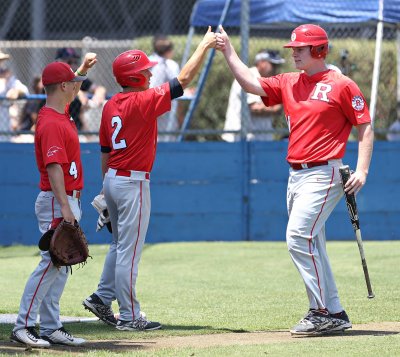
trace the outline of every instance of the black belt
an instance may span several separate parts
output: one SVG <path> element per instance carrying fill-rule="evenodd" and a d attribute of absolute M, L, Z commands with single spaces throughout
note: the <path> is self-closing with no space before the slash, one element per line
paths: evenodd
<path fill-rule="evenodd" d="M 324 161 L 322 162 L 317 162 L 299 163 L 289 163 L 292 169 L 297 170 L 308 169 L 313 167 L 322 166 L 328 165 L 328 161 Z"/>

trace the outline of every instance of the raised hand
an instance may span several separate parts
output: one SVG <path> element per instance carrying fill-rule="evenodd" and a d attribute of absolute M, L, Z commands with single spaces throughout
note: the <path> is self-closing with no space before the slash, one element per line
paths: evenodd
<path fill-rule="evenodd" d="M 207 31 L 202 41 L 202 44 L 204 48 L 215 48 L 216 44 L 216 35 L 215 33 L 211 31 L 211 26 L 209 26 Z"/>
<path fill-rule="evenodd" d="M 216 33 L 217 42 L 215 47 L 216 49 L 222 51 L 223 53 L 230 44 L 230 40 L 229 37 L 223 28 L 221 24 L 219 28 L 220 32 L 218 33 Z"/>
<path fill-rule="evenodd" d="M 83 67 L 88 70 L 89 69 L 93 67 L 97 62 L 97 54 L 95 53 L 88 52 L 85 56 L 83 63 Z"/>

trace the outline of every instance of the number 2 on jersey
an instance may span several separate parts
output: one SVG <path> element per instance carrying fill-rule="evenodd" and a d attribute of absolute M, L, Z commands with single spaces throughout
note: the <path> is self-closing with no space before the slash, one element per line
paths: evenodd
<path fill-rule="evenodd" d="M 112 142 L 113 148 L 114 150 L 126 148 L 127 147 L 125 139 L 122 139 L 117 141 L 117 137 L 122 127 L 122 121 L 120 117 L 118 116 L 114 116 L 112 119 L 111 123 L 112 127 L 115 127 L 115 129 L 112 135 Z"/>

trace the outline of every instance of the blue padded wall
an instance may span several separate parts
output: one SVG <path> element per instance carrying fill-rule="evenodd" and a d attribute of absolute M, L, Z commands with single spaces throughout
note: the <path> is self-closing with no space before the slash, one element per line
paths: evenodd
<path fill-rule="evenodd" d="M 233 143 L 217 142 L 197 143 L 193 142 L 173 143 L 160 143 L 151 179 L 152 211 L 147 239 L 149 243 L 174 241 L 257 240 L 284 240 L 287 219 L 286 206 L 286 191 L 288 166 L 285 160 L 287 141 L 277 142 L 267 142 Z M 34 202 L 39 191 L 38 186 L 39 178 L 34 157 L 33 144 L 0 143 L 0 157 L 1 169 L 0 182 L 2 203 L 0 207 L 0 245 L 21 244 L 36 245 L 39 236 L 34 209 Z M 397 165 L 400 149 L 400 142 L 376 142 L 367 184 L 357 197 L 362 231 L 364 240 L 391 240 L 400 238 L 397 222 L 400 211 L 400 171 Z M 89 203 L 101 188 L 100 156 L 98 144 L 81 144 L 85 186 L 82 198 L 83 217 L 81 223 L 90 243 L 107 243 L 111 238 L 106 230 L 95 233 L 97 214 Z M 331 216 L 327 224 L 327 239 L 343 240 L 355 239 L 343 199 Z M 349 142 L 345 161 L 354 169 L 357 158 L 357 143 Z"/>

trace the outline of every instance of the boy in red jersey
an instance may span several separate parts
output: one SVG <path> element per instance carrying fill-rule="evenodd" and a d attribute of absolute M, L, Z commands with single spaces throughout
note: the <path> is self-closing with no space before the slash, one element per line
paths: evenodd
<path fill-rule="evenodd" d="M 326 67 L 325 60 L 328 49 L 328 38 L 326 32 L 319 26 L 308 24 L 299 26 L 292 32 L 291 39 L 284 47 L 291 48 L 295 67 L 302 72 L 280 74 L 269 78 L 255 78 L 245 64 L 239 59 L 225 31 L 221 28 L 221 33 L 216 36 L 224 42 L 221 49 L 233 74 L 245 91 L 261 96 L 265 105 L 270 106 L 282 103 L 290 132 L 287 159 L 290 166 L 287 194 L 287 203 L 289 218 L 286 237 L 289 252 L 304 281 L 309 299 L 309 310 L 306 316 L 290 330 L 293 335 L 312 335 L 346 330 L 352 326 L 346 313 L 340 303 L 338 293 L 326 250 L 325 223 L 331 213 L 343 194 L 339 172 L 349 135 L 353 126 L 357 127 L 359 145 L 357 167 L 346 185 L 345 190 L 350 193 L 357 193 L 366 182 L 373 148 L 373 133 L 370 116 L 365 99 L 357 85 L 349 78 Z"/>
<path fill-rule="evenodd" d="M 102 156 L 102 170 L 104 177 L 103 188 L 111 222 L 113 238 L 104 266 L 102 275 L 96 292 L 83 301 L 83 306 L 104 321 L 120 330 L 154 330 L 162 328 L 160 323 L 149 321 L 141 311 L 135 288 L 139 263 L 150 218 L 150 175 L 155 157 L 157 140 L 157 118 L 171 109 L 171 100 L 183 95 L 183 89 L 187 87 L 198 71 L 209 48 L 216 47 L 216 36 L 209 27 L 208 31 L 193 54 L 176 78 L 154 88 L 149 88 L 152 74 L 150 70 L 157 62 L 151 62 L 144 52 L 137 50 L 126 51 L 117 56 L 113 63 L 113 72 L 117 82 L 123 87 L 122 92 L 115 95 L 107 102 L 103 110 L 100 132 L 100 141 Z M 119 305 L 120 315 L 118 322 L 114 317 L 110 304 L 116 299 Z"/>
<path fill-rule="evenodd" d="M 83 177 L 79 143 L 77 130 L 74 122 L 68 113 L 68 105 L 78 93 L 82 81 L 86 79 L 86 73 L 97 62 L 95 53 L 88 53 L 75 74 L 68 64 L 57 62 L 50 63 L 43 69 L 42 80 L 47 95 L 46 104 L 39 112 L 35 136 L 35 151 L 37 164 L 40 174 L 40 192 L 36 200 L 35 211 L 41 233 L 45 233 L 50 227 L 52 228 L 63 219 L 69 222 L 79 221 L 81 217 L 80 200 L 80 192 L 83 187 Z M 65 330 L 60 320 L 59 302 L 68 277 L 68 270 L 55 267 L 51 261 L 50 252 L 41 250 L 41 261 L 27 282 L 21 301 L 20 308 L 16 323 L 11 336 L 12 341 L 38 348 L 45 348 L 53 344 L 61 344 L 75 346 L 85 343 L 84 339 L 74 337 Z M 40 311 L 40 338 L 35 329 L 36 319 Z"/>

